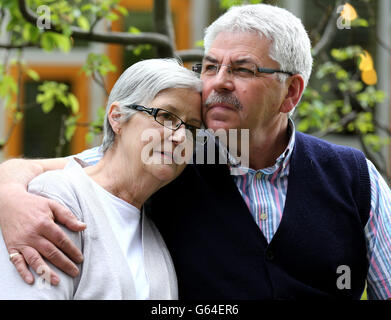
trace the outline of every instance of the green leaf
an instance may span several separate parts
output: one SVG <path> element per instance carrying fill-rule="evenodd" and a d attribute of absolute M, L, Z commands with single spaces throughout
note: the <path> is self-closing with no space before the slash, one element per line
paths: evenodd
<path fill-rule="evenodd" d="M 77 22 L 81 29 L 86 30 L 84 31 L 89 31 L 90 29 L 90 24 L 87 18 L 83 16 L 81 16 L 77 18 Z"/>
<path fill-rule="evenodd" d="M 53 34 L 53 38 L 54 38 L 58 48 L 62 51 L 65 52 L 69 52 L 71 48 L 71 41 L 69 37 L 65 36 L 62 34 Z"/>
<path fill-rule="evenodd" d="M 55 42 L 53 38 L 49 32 L 46 32 L 42 34 L 40 43 L 42 48 L 46 51 L 52 51 L 55 47 Z"/>
<path fill-rule="evenodd" d="M 109 12 L 105 17 L 107 20 L 111 21 L 115 21 L 119 19 L 119 16 L 113 12 Z"/>
<path fill-rule="evenodd" d="M 134 34 L 138 34 L 142 32 L 137 28 L 133 26 L 131 26 L 128 28 L 128 32 Z"/>
<path fill-rule="evenodd" d="M 30 24 L 25 24 L 23 28 L 22 37 L 24 41 L 29 41 L 31 36 L 30 30 L 31 30 Z"/>
<path fill-rule="evenodd" d="M 354 27 L 369 27 L 369 23 L 366 19 L 360 18 L 358 18 L 351 22 L 351 26 Z"/>
<path fill-rule="evenodd" d="M 118 10 L 123 16 L 127 16 L 128 14 L 128 9 L 126 7 L 122 6 L 116 6 L 116 10 Z"/>
<path fill-rule="evenodd" d="M 74 124 L 72 125 L 70 125 L 66 127 L 65 132 L 65 138 L 68 142 L 71 141 L 72 138 L 76 130 L 77 126 Z"/>
<path fill-rule="evenodd" d="M 65 139 L 69 142 L 72 138 L 77 128 L 77 122 L 80 116 L 81 115 L 77 115 L 75 116 L 69 116 L 65 121 Z"/>
<path fill-rule="evenodd" d="M 308 131 L 310 126 L 309 121 L 308 119 L 304 119 L 301 121 L 300 122 L 298 126 L 298 130 L 302 132 L 306 132 Z"/>
<path fill-rule="evenodd" d="M 53 32 L 44 32 L 41 38 L 41 44 L 42 48 L 46 51 L 51 51 L 57 48 L 64 52 L 69 52 L 71 48 L 71 40 L 69 36 L 65 36 L 64 34 L 61 34 Z"/>
<path fill-rule="evenodd" d="M 26 72 L 29 77 L 33 80 L 35 81 L 39 81 L 40 80 L 40 76 L 39 75 L 35 70 L 31 69 L 27 69 Z"/>
<path fill-rule="evenodd" d="M 87 144 L 91 144 L 92 143 L 94 138 L 94 134 L 92 132 L 88 132 L 85 136 L 85 140 Z"/>
<path fill-rule="evenodd" d="M 75 95 L 71 93 L 69 93 L 68 96 L 69 104 L 73 114 L 75 114 L 79 112 L 79 103 Z"/>
<path fill-rule="evenodd" d="M 24 115 L 22 112 L 16 112 L 14 116 L 15 121 L 18 122 L 19 122 L 23 119 Z"/>
<path fill-rule="evenodd" d="M 16 82 L 12 76 L 6 74 L 2 76 L 2 79 L 0 75 L 0 96 L 3 97 L 4 97 L 9 94 L 15 94 L 18 92 L 18 88 Z"/>
<path fill-rule="evenodd" d="M 199 40 L 195 42 L 195 46 L 198 47 L 203 48 L 204 46 L 204 41 L 203 40 Z"/>
<path fill-rule="evenodd" d="M 336 74 L 336 78 L 339 80 L 347 80 L 349 76 L 347 71 L 343 69 L 340 69 Z"/>
<path fill-rule="evenodd" d="M 83 5 L 80 10 L 83 12 L 86 11 L 91 11 L 93 9 L 93 5 L 90 3 Z"/>
<path fill-rule="evenodd" d="M 42 105 L 42 111 L 46 114 L 50 112 L 54 107 L 55 105 L 55 101 L 53 100 L 49 100 L 45 101 Z"/>

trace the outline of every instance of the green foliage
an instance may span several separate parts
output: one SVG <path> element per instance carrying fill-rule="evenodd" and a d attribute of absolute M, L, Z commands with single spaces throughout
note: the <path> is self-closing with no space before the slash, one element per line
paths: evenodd
<path fill-rule="evenodd" d="M 70 116 L 66 118 L 65 123 L 65 137 L 66 141 L 71 141 L 72 138 L 77 128 L 77 122 L 80 117 L 80 115 L 75 115 L 77 116 Z"/>
<path fill-rule="evenodd" d="M 89 131 L 86 136 L 86 142 L 88 143 L 92 143 L 94 136 L 97 135 L 101 134 L 103 130 L 103 124 L 105 116 L 106 110 L 104 107 L 100 107 L 98 110 L 98 118 L 90 124 Z"/>
<path fill-rule="evenodd" d="M 56 103 L 60 103 L 71 111 L 64 123 L 65 130 L 64 131 L 64 137 L 66 141 L 70 141 L 72 138 L 77 128 L 77 121 L 80 117 L 79 110 L 79 103 L 77 99 L 73 93 L 69 92 L 69 87 L 65 84 L 52 81 L 46 81 L 38 87 L 39 93 L 36 98 L 36 102 L 41 105 L 42 110 L 44 113 L 48 113 L 52 111 Z"/>
<path fill-rule="evenodd" d="M 78 28 L 84 31 L 92 31 L 96 24 L 104 19 L 110 22 L 117 20 L 122 16 L 126 16 L 128 12 L 126 8 L 120 5 L 120 0 L 101 0 L 97 1 L 77 0 L 27 0 L 27 4 L 31 11 L 36 14 L 42 24 L 38 27 L 24 20 L 19 9 L 18 0 L 1 0 L 0 5 L 0 13 L 7 12 L 8 20 L 2 20 L 4 15 L 0 14 L 0 32 L 4 29 L 9 34 L 9 47 L 20 47 L 20 52 L 26 47 L 37 47 L 47 52 L 59 51 L 67 53 L 73 49 L 74 43 L 72 36 L 73 28 Z M 79 103 L 75 95 L 70 92 L 67 85 L 50 81 L 46 81 L 40 87 L 36 100 L 41 106 L 44 113 L 48 113 L 52 111 L 56 103 L 60 102 L 72 112 L 65 122 L 64 139 L 70 141 L 78 125 L 77 121 L 80 117 L 79 110 Z M 0 64 L 0 98 L 4 106 L 11 111 L 16 122 L 23 118 L 23 106 L 18 104 L 19 98 L 14 98 L 19 94 L 17 80 L 8 73 L 9 66 L 6 61 L 4 65 Z M 116 71 L 116 67 L 105 54 L 88 54 L 87 61 L 81 69 L 101 86 L 105 87 L 104 78 L 108 73 Z M 41 78 L 37 72 L 25 66 L 23 60 L 19 59 L 17 63 L 20 74 L 24 73 L 35 82 Z M 88 141 L 92 140 L 91 134 L 100 134 L 104 117 L 100 114 L 97 121 L 91 123 Z M 135 55 L 141 54 L 142 50 L 149 49 L 149 44 L 134 47 Z M 129 33 L 140 33 L 138 29 L 131 29 Z M 60 144 L 64 143 L 61 139 Z"/>
<path fill-rule="evenodd" d="M 110 72 L 116 71 L 116 66 L 112 64 L 110 60 L 106 55 L 102 54 L 98 54 L 90 53 L 87 58 L 87 62 L 83 65 L 82 70 L 87 74 L 85 75 L 90 76 L 96 73 L 97 73 L 103 76 L 107 75 Z"/>
<path fill-rule="evenodd" d="M 13 77 L 12 77 L 4 72 L 3 68 L 4 68 L 1 64 L 0 67 L 0 98 L 5 99 L 2 101 L 8 101 L 11 97 L 12 95 L 17 93 L 18 91 L 17 85 L 16 82 Z"/>
<path fill-rule="evenodd" d="M 141 55 L 144 50 L 147 51 L 151 49 L 152 47 L 151 45 L 147 44 L 142 44 L 135 46 L 132 51 L 135 56 L 137 56 Z M 129 26 L 128 32 L 134 34 L 139 34 L 141 31 L 137 28 L 133 26 L 131 26 L 130 28 Z"/>
<path fill-rule="evenodd" d="M 233 6 L 241 5 L 246 4 L 256 4 L 261 3 L 264 1 L 262 0 L 220 0 L 220 7 L 223 9 L 228 9 Z"/>
<path fill-rule="evenodd" d="M 69 87 L 65 84 L 52 81 L 46 81 L 38 87 L 40 93 L 37 95 L 36 100 L 37 103 L 41 104 L 42 110 L 45 113 L 49 113 L 54 107 L 57 102 L 62 103 L 65 107 L 70 108 L 72 114 L 77 114 L 79 111 L 79 104 L 77 99 L 74 94 L 69 92 Z"/>

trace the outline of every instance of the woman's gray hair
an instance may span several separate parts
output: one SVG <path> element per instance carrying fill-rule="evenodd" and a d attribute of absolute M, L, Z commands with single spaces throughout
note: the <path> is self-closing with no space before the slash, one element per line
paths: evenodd
<path fill-rule="evenodd" d="M 285 9 L 270 5 L 263 4 L 234 6 L 206 29 L 204 40 L 205 53 L 208 53 L 214 40 L 220 32 L 256 32 L 261 37 L 265 37 L 271 41 L 270 56 L 272 59 L 279 63 L 281 70 L 302 74 L 306 88 L 311 74 L 313 61 L 311 53 L 311 42 L 301 20 Z M 285 80 L 286 76 L 282 74 L 278 76 L 282 82 Z"/>
<path fill-rule="evenodd" d="M 102 151 L 105 152 L 112 146 L 115 140 L 115 134 L 108 120 L 108 113 L 112 104 L 116 101 L 119 105 L 120 122 L 125 122 L 129 121 L 130 117 L 138 111 L 126 107 L 127 105 L 138 104 L 148 106 L 161 91 L 172 88 L 188 88 L 201 92 L 202 88 L 202 82 L 196 74 L 182 66 L 176 59 L 151 59 L 138 62 L 125 70 L 116 82 L 109 96 L 106 111 L 104 122 L 104 134 L 102 146 Z"/>

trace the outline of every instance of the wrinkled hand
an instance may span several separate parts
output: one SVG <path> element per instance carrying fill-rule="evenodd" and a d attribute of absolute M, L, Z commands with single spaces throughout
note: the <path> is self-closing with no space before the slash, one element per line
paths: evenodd
<path fill-rule="evenodd" d="M 51 284 L 58 285 L 60 277 L 50 269 L 43 259 L 42 256 L 48 259 L 51 263 L 74 278 L 79 272 L 77 266 L 72 262 L 81 263 L 83 259 L 82 253 L 72 242 L 58 225 L 54 221 L 62 224 L 72 231 L 81 231 L 85 229 L 86 225 L 78 220 L 71 211 L 53 200 L 38 196 L 28 193 L 21 185 L 0 185 L 0 225 L 4 240 L 9 253 L 14 253 L 18 252 L 22 254 L 14 256 L 11 260 L 24 281 L 31 284 L 35 281 L 33 275 L 29 270 L 27 266 L 28 264 L 37 274 L 41 274 L 43 270 L 50 270 L 51 278 Z"/>

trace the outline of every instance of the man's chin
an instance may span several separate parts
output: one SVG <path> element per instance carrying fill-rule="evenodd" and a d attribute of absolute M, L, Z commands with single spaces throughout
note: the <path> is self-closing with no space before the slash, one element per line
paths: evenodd
<path fill-rule="evenodd" d="M 223 129 L 224 130 L 235 129 L 239 127 L 234 123 L 231 121 L 213 120 L 209 120 L 211 121 L 206 121 L 206 126 L 207 128 L 212 130 L 215 131 Z"/>

